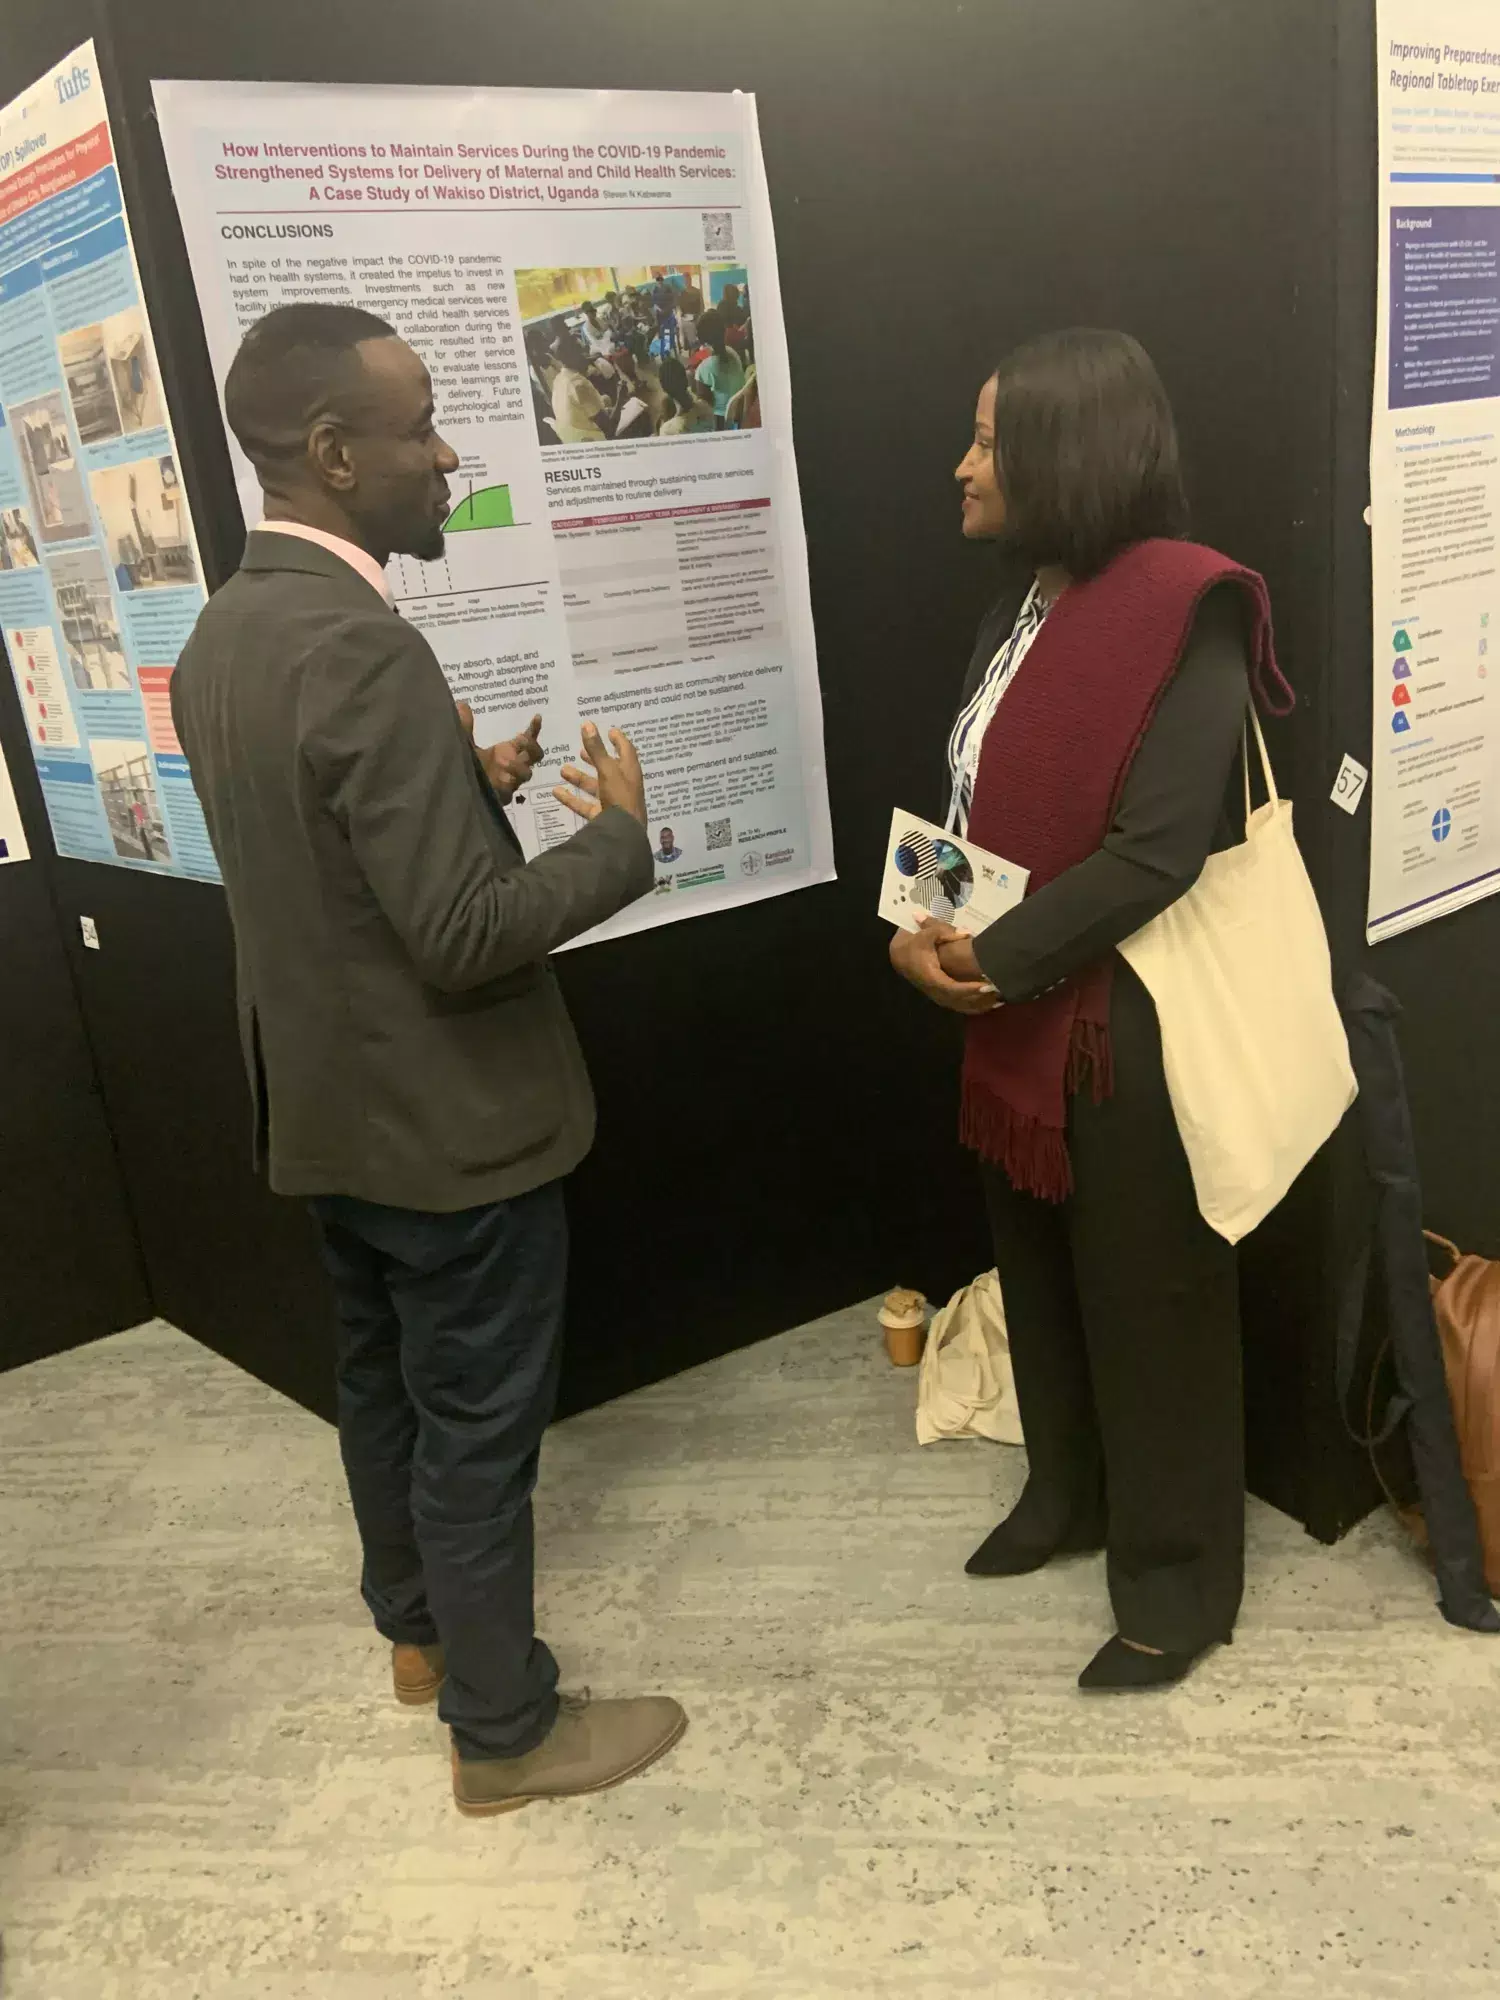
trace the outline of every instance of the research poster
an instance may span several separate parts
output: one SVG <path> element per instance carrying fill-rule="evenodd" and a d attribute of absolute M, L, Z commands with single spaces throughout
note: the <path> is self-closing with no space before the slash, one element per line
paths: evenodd
<path fill-rule="evenodd" d="M 656 861 L 656 894 L 590 937 L 618 935 L 831 879 L 833 871 L 819 696 L 774 240 L 753 97 L 742 95 L 156 82 L 158 119 L 219 382 L 246 327 L 275 304 L 308 299 L 357 303 L 383 316 L 419 352 L 433 375 L 438 427 L 461 458 L 442 560 L 393 559 L 387 574 L 398 608 L 426 633 L 457 695 L 474 708 L 481 743 L 501 739 L 543 714 L 544 766 L 511 815 L 529 856 L 562 841 L 578 824 L 549 792 L 588 719 L 627 730 L 642 751 Z M 235 457 L 247 525 L 260 518 L 254 474 Z"/>
<path fill-rule="evenodd" d="M 94 47 L 87 42 L 0 113 L 0 624 L 57 848 L 63 855 L 217 880 L 211 846 L 170 716 L 169 683 L 180 650 L 204 601 L 202 574 L 123 203 Z"/>
<path fill-rule="evenodd" d="M 27 859 L 29 852 L 10 775 L 3 750 L 0 750 L 0 865 Z"/>
<path fill-rule="evenodd" d="M 1500 11 L 1488 0 L 1381 0 L 1378 8 L 1380 277 L 1371 453 L 1371 519 L 1374 586 L 1374 722 L 1368 938 L 1374 943 L 1500 891 L 1500 562 L 1496 551 L 1500 508 Z"/>

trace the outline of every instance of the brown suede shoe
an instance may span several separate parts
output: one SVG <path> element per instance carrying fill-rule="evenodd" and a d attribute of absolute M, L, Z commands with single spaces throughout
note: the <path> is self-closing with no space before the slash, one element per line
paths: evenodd
<path fill-rule="evenodd" d="M 423 1646 L 397 1644 L 392 1647 L 392 1666 L 394 1690 L 397 1701 L 404 1705 L 424 1705 L 434 1701 L 445 1679 L 444 1651 L 441 1645 Z"/>
<path fill-rule="evenodd" d="M 511 1759 L 464 1760 L 453 1747 L 453 1792 L 460 1811 L 471 1816 L 487 1816 L 515 1810 L 530 1803 L 599 1792 L 619 1784 L 645 1770 L 677 1744 L 687 1726 L 686 1715 L 675 1699 L 656 1697 L 593 1701 L 586 1696 L 564 1696 L 556 1722 L 546 1739 L 530 1753 Z"/>

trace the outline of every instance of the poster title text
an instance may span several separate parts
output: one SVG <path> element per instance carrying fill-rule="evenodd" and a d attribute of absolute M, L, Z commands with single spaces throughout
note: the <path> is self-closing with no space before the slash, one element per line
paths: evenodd
<path fill-rule="evenodd" d="M 1390 87 L 1398 93 L 1453 93 L 1472 96 L 1500 94 L 1500 49 L 1456 47 L 1445 43 L 1417 43 L 1393 40 L 1388 44 L 1391 58 Z"/>
<path fill-rule="evenodd" d="M 652 184 L 724 183 L 738 178 L 726 147 L 713 145 L 682 145 L 626 138 L 590 143 L 426 142 L 223 140 L 213 173 L 218 182 L 300 187 L 309 203 L 525 203 L 599 200 L 610 192 Z"/>

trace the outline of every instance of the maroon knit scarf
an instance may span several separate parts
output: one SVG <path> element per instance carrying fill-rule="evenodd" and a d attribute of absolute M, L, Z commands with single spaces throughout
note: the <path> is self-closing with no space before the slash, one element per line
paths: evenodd
<path fill-rule="evenodd" d="M 1051 609 L 986 732 L 966 837 L 1030 871 L 1029 893 L 1035 893 L 1103 845 L 1132 762 L 1185 649 L 1198 605 L 1215 583 L 1234 581 L 1249 603 L 1251 683 L 1255 696 L 1276 713 L 1290 707 L 1291 693 L 1275 662 L 1269 600 L 1262 576 L 1203 546 L 1172 540 L 1149 540 L 1126 549 L 1095 577 L 1069 587 Z M 1109 1015 L 1114 953 L 1039 998 L 973 1018 L 968 1025 L 962 1092 L 961 1141 L 1004 1170 L 1017 1189 L 1057 1202 L 1072 1193 L 1072 1173 L 1065 1132 L 1067 1098 L 1090 1080 L 1096 1103 L 1113 1091 Z"/>

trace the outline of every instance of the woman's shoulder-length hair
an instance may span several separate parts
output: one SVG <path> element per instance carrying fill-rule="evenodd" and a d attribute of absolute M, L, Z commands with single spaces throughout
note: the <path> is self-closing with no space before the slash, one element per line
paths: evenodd
<path fill-rule="evenodd" d="M 1117 331 L 1074 329 L 1047 335 L 1013 351 L 995 368 L 995 467 L 1007 510 L 1006 538 L 1034 566 L 1057 564 L 1077 579 L 1095 574 L 1122 548 L 1149 538 L 1185 536 L 1189 521 L 1175 422 L 1163 384 L 1145 349 L 1130 335 Z"/>

